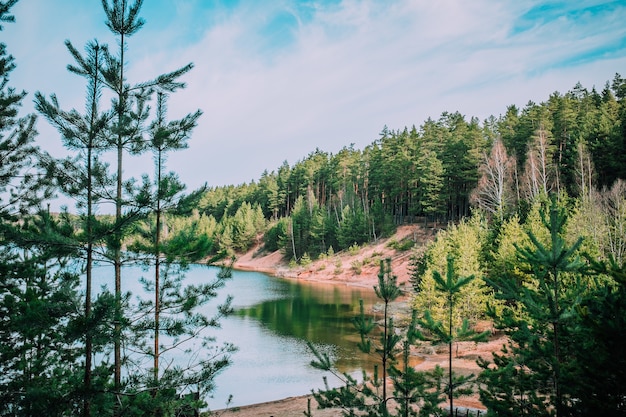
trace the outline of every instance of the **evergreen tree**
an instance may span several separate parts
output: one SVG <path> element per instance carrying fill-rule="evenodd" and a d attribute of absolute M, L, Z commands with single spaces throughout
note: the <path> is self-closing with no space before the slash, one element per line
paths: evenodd
<path fill-rule="evenodd" d="M 162 224 L 164 211 L 167 210 L 167 204 L 171 205 L 173 200 L 184 188 L 173 173 L 168 175 L 164 172 L 167 153 L 171 151 L 186 148 L 186 140 L 200 115 L 199 111 L 192 115 L 188 115 L 184 120 L 166 123 L 166 97 L 164 93 L 158 92 L 156 119 L 152 125 L 149 146 L 153 153 L 155 164 L 155 177 L 154 181 L 156 190 L 153 200 L 155 205 L 154 209 L 155 225 L 153 236 L 153 247 L 155 275 L 154 286 L 155 290 L 154 317 L 155 326 L 154 335 L 154 364 L 153 368 L 155 384 L 158 385 L 159 373 L 159 344 L 160 326 L 159 328 L 161 289 L 160 276 L 162 249 Z"/>
<path fill-rule="evenodd" d="M 573 351 L 574 360 L 577 366 L 576 376 L 572 383 L 572 397 L 577 399 L 572 414 L 579 416 L 601 415 L 612 416 L 626 416 L 626 405 L 623 400 L 626 396 L 626 358 L 622 341 L 626 339 L 626 263 L 618 263 L 613 259 L 603 262 L 594 262 L 594 271 L 607 279 L 602 282 L 587 295 L 583 299 L 577 311 L 581 322 L 574 330 L 573 335 L 579 342 L 579 348 Z"/>
<path fill-rule="evenodd" d="M 289 241 L 284 243 L 289 246 L 285 247 L 285 253 L 289 254 L 291 259 L 298 261 L 305 252 L 309 252 L 310 238 L 310 231 L 312 212 L 308 207 L 304 197 L 299 196 L 295 202 L 291 215 L 290 227 L 288 231 L 289 235 Z"/>
<path fill-rule="evenodd" d="M 40 204 L 52 191 L 47 184 L 41 182 L 44 173 L 40 171 L 39 160 L 43 155 L 34 143 L 36 133 L 34 129 L 35 116 L 18 117 L 18 109 L 26 94 L 9 86 L 9 75 L 15 68 L 14 58 L 6 53 L 6 44 L 0 43 L 0 263 L 0 415 L 21 416 L 44 415 L 54 416 L 67 415 L 68 409 L 78 414 L 80 401 L 80 388 L 72 368 L 80 368 L 80 352 L 76 345 L 82 336 L 72 330 L 80 321 L 77 276 L 54 266 L 61 265 L 71 256 L 75 255 L 74 248 L 66 244 L 73 231 L 54 219 Z M 8 13 L 17 0 L 0 1 L 0 22 L 14 22 L 14 17 Z"/>
<path fill-rule="evenodd" d="M 107 54 L 106 64 L 102 72 L 103 81 L 113 94 L 112 105 L 114 120 L 109 145 L 116 154 L 115 223 L 115 233 L 108 238 L 107 245 L 115 272 L 115 293 L 118 300 L 118 321 L 122 321 L 121 300 L 121 270 L 123 262 L 122 246 L 125 230 L 129 230 L 129 226 L 137 214 L 142 211 L 141 203 L 136 201 L 131 203 L 137 207 L 131 210 L 124 194 L 125 180 L 123 166 L 124 154 L 128 152 L 136 154 L 146 151 L 144 136 L 150 108 L 147 103 L 157 90 L 169 93 L 185 86 L 177 79 L 192 69 L 193 65 L 189 64 L 175 71 L 160 75 L 154 79 L 133 84 L 127 81 L 127 58 L 126 53 L 128 39 L 139 31 L 146 22 L 139 15 L 144 0 L 136 0 L 131 4 L 130 0 L 102 0 L 102 5 L 106 18 L 106 25 L 117 38 L 119 49 L 117 55 Z M 115 385 L 120 388 L 121 380 L 121 327 L 116 326 L 117 335 L 114 339 Z"/>
<path fill-rule="evenodd" d="M 65 111 L 61 109 L 57 97 L 53 94 L 49 101 L 40 93 L 36 92 L 35 103 L 36 108 L 61 134 L 65 147 L 77 153 L 77 157 L 69 157 L 61 161 L 51 161 L 48 166 L 50 176 L 54 177 L 57 184 L 66 195 L 75 199 L 82 216 L 82 230 L 76 233 L 74 246 L 80 247 L 85 264 L 85 292 L 84 319 L 87 326 L 93 325 L 92 308 L 92 281 L 93 268 L 96 257 L 96 245 L 102 242 L 105 232 L 96 221 L 97 204 L 106 193 L 102 186 L 106 186 L 108 182 L 106 167 L 98 158 L 103 148 L 105 133 L 110 114 L 99 111 L 99 100 L 102 87 L 100 72 L 103 58 L 106 54 L 106 46 L 102 46 L 95 42 L 89 43 L 86 48 L 87 54 L 85 58 L 67 40 L 66 45 L 77 65 L 68 65 L 68 71 L 87 78 L 86 114 L 82 115 L 76 110 Z M 93 346 L 93 329 L 85 328 L 85 349 L 84 390 L 85 399 L 83 415 L 90 416 L 92 397 L 103 388 L 94 389 L 92 382 L 93 358 L 95 351 L 102 348 Z M 104 301 L 107 295 L 103 294 L 99 299 Z"/>
<path fill-rule="evenodd" d="M 437 270 L 433 274 L 437 291 L 446 296 L 447 307 L 447 319 L 446 323 L 434 319 L 427 309 L 424 314 L 424 318 L 417 323 L 429 334 L 417 332 L 416 337 L 422 340 L 428 340 L 434 343 L 446 343 L 448 347 L 448 381 L 446 391 L 449 402 L 450 417 L 454 414 L 454 406 L 453 399 L 457 396 L 473 392 L 463 387 L 473 379 L 474 375 L 466 376 L 455 376 L 452 367 L 452 347 L 454 342 L 463 341 L 485 341 L 489 332 L 478 333 L 471 330 L 469 321 L 466 317 L 459 328 L 454 328 L 453 314 L 462 288 L 467 285 L 473 280 L 475 276 L 460 277 L 455 274 L 453 257 L 448 257 L 445 280 Z"/>
<path fill-rule="evenodd" d="M 445 298 L 441 297 L 434 277 L 435 273 L 442 275 L 447 274 L 448 258 L 451 257 L 455 259 L 454 267 L 456 276 L 468 276 L 473 275 L 478 277 L 461 288 L 459 296 L 461 300 L 454 312 L 454 326 L 460 326 L 463 318 L 468 318 L 473 326 L 483 316 L 488 303 L 494 304 L 494 298 L 491 290 L 487 285 L 483 278 L 485 271 L 483 259 L 483 253 L 486 237 L 486 224 L 478 215 L 471 219 L 462 221 L 457 225 L 450 226 L 447 230 L 439 232 L 435 240 L 429 244 L 424 255 L 422 270 L 423 274 L 418 278 L 420 291 L 413 297 L 413 308 L 419 311 L 424 311 L 428 310 L 435 320 L 446 322 L 448 310 Z"/>
<path fill-rule="evenodd" d="M 170 415 L 187 406 L 197 409 L 202 405 L 205 395 L 212 390 L 214 376 L 229 364 L 229 356 L 233 349 L 229 343 L 220 348 L 211 347 L 209 337 L 199 337 L 208 328 L 218 326 L 220 317 L 230 312 L 230 297 L 220 306 L 215 317 L 210 318 L 199 312 L 199 308 L 215 297 L 218 289 L 222 288 L 229 273 L 221 273 L 214 282 L 197 285 L 186 285 L 184 281 L 186 269 L 189 263 L 202 261 L 213 252 L 213 240 L 206 234 L 200 232 L 197 220 L 180 230 L 168 227 L 168 234 L 164 232 L 168 211 L 177 207 L 177 199 L 184 188 L 174 173 L 165 174 L 165 163 L 169 152 L 185 148 L 189 137 L 201 112 L 196 112 L 176 121 L 166 121 L 166 96 L 159 91 L 155 120 L 151 126 L 149 147 L 153 153 L 155 165 L 155 176 L 152 185 L 148 179 L 144 179 L 144 194 L 150 194 L 146 199 L 152 202 L 153 213 L 144 228 L 138 231 L 138 235 L 143 238 L 132 245 L 131 249 L 148 255 L 148 262 L 154 269 L 154 280 L 144 280 L 145 289 L 155 295 L 151 301 L 145 300 L 140 303 L 138 325 L 133 328 L 133 337 L 140 352 L 152 359 L 151 375 L 145 375 L 140 370 L 144 361 L 140 356 L 137 360 L 140 368 L 130 373 L 127 390 L 135 396 L 127 396 L 121 414 L 135 408 L 158 415 Z M 174 362 L 181 360 L 167 354 L 182 350 L 198 359 L 190 359 L 186 367 Z M 182 395 L 189 394 L 192 386 L 197 390 L 198 398 Z M 200 339 L 201 348 L 196 345 L 194 354 L 187 350 L 195 343 Z M 199 355 L 201 350 L 211 351 L 211 355 Z M 153 401 L 146 402 L 145 397 L 149 394 Z M 166 358 L 168 367 L 161 367 Z"/>
<path fill-rule="evenodd" d="M 444 175 L 444 168 L 442 163 L 439 159 L 434 151 L 426 149 L 422 152 L 418 161 L 419 167 L 421 172 L 419 189 L 420 191 L 420 199 L 422 211 L 426 219 L 431 218 L 436 222 L 439 218 L 445 216 L 445 201 L 443 197 Z"/>
<path fill-rule="evenodd" d="M 310 342 L 309 347 L 317 358 L 310 363 L 313 367 L 330 372 L 341 380 L 344 385 L 331 390 L 327 385 L 325 390 L 319 390 L 313 394 L 320 408 L 342 408 L 342 416 L 397 417 L 418 416 L 422 417 L 442 415 L 438 405 L 441 401 L 443 372 L 439 366 L 430 372 L 417 372 L 409 366 L 410 347 L 415 344 L 418 333 L 416 329 L 416 314 L 403 334 L 394 326 L 394 322 L 389 313 L 389 304 L 400 296 L 400 289 L 397 284 L 397 277 L 392 273 L 390 258 L 385 261 L 381 260 L 378 278 L 378 285 L 374 287 L 376 294 L 383 302 L 383 322 L 379 342 L 373 345 L 370 334 L 376 327 L 371 317 L 365 315 L 362 302 L 360 315 L 354 318 L 354 324 L 360 336 L 358 347 L 361 351 L 368 354 L 374 351 L 379 357 L 383 375 L 379 378 L 379 366 L 375 365 L 372 375 L 363 370 L 363 380 L 359 382 L 349 374 L 339 374 L 334 368 L 328 355 L 318 352 Z M 388 376 L 392 383 L 393 395 L 387 394 Z M 309 417 L 314 416 L 309 404 L 308 410 L 304 414 Z"/>
<path fill-rule="evenodd" d="M 533 282 L 528 283 L 502 282 L 493 284 L 509 303 L 501 315 L 492 314 L 498 326 L 502 327 L 510 338 L 510 343 L 499 353 L 493 353 L 494 364 L 479 359 L 479 364 L 483 369 L 481 376 L 484 387 L 480 392 L 482 402 L 495 415 L 570 415 L 575 406 L 576 400 L 572 393 L 577 365 L 571 359 L 574 352 L 578 349 L 572 336 L 576 308 L 588 284 L 584 280 L 586 266 L 577 254 L 581 239 L 568 246 L 562 235 L 567 217 L 563 209 L 558 207 L 556 198 L 552 198 L 548 218 L 542 210 L 542 221 L 549 234 L 548 244 L 543 244 L 533 232 L 527 233 L 532 245 L 518 248 L 519 261 L 527 273 L 533 275 Z"/>
<path fill-rule="evenodd" d="M 80 359 L 84 350 L 80 347 L 84 337 L 78 290 L 79 284 L 79 275 L 57 268 L 76 254 L 64 242 L 73 232 L 54 220 L 46 211 L 22 217 L 19 223 L 1 222 L 0 230 L 2 252 L 0 259 L 0 353 L 0 416 L 30 416 L 34 415 L 63 416 L 70 412 L 77 415 L 80 411 L 83 389 L 75 371 L 81 368 Z"/>
<path fill-rule="evenodd" d="M 16 214 L 20 212 L 26 212 L 31 208 L 38 205 L 44 198 L 49 197 L 49 192 L 42 194 L 35 191 L 43 192 L 45 190 L 34 185 L 41 185 L 37 168 L 40 151 L 34 144 L 36 132 L 34 128 L 35 122 L 35 115 L 18 117 L 18 111 L 27 92 L 18 92 L 9 85 L 10 74 L 16 67 L 13 56 L 8 54 L 4 43 L 0 43 L 0 191 L 0 214 Z M 17 0 L 0 1 L 0 22 L 13 22 L 15 17 L 8 13 Z M 4 29 L 0 25 L 0 32 Z"/>

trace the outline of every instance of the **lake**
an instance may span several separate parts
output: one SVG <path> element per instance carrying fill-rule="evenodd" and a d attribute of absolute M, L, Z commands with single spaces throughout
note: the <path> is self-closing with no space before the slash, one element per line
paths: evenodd
<path fill-rule="evenodd" d="M 360 368 L 371 368 L 371 359 L 362 354 L 356 346 L 359 338 L 350 320 L 359 313 L 359 300 L 364 299 L 366 309 L 377 301 L 373 289 L 283 279 L 256 272 L 233 271 L 233 275 L 214 302 L 207 306 L 207 315 L 211 316 L 216 304 L 228 295 L 233 295 L 234 314 L 221 320 L 221 329 L 210 330 L 218 343 L 231 342 L 240 349 L 232 355 L 232 365 L 219 375 L 215 380 L 217 388 L 208 400 L 210 410 L 225 408 L 229 395 L 233 396 L 230 406 L 240 406 L 307 394 L 313 389 L 323 388 L 323 376 L 328 376 L 329 383 L 336 386 L 340 382 L 328 373 L 314 369 L 309 363 L 315 358 L 308 348 L 306 342 L 310 341 L 319 349 L 329 354 L 340 371 L 360 376 Z M 137 283 L 140 276 L 151 279 L 153 275 L 139 267 L 126 267 L 124 274 L 124 289 L 139 294 L 143 292 Z M 214 279 L 219 269 L 211 267 L 192 266 L 186 275 L 188 283 L 197 283 Z M 110 268 L 101 267 L 97 274 L 96 286 L 113 287 Z"/>

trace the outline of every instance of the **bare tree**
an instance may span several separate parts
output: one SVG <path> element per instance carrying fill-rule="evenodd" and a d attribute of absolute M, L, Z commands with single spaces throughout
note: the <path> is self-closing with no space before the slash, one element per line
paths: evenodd
<path fill-rule="evenodd" d="M 606 247 L 605 252 L 612 257 L 621 265 L 626 258 L 626 182 L 620 179 L 618 179 L 609 190 L 605 189 L 601 194 L 601 204 L 606 225 Z"/>
<path fill-rule="evenodd" d="M 550 162 L 553 151 L 549 143 L 549 132 L 541 125 L 533 137 L 533 141 L 529 147 L 522 179 L 522 184 L 527 198 L 533 199 L 540 194 L 546 194 L 552 190 L 554 182 L 554 168 Z"/>
<path fill-rule="evenodd" d="M 578 157 L 576 169 L 577 176 L 576 177 L 576 182 L 578 187 L 578 191 L 581 198 L 586 199 L 591 198 L 593 188 L 594 170 L 591 154 L 584 143 L 580 142 L 578 145 Z"/>
<path fill-rule="evenodd" d="M 501 140 L 497 139 L 494 144 L 489 155 L 484 154 L 483 158 L 483 162 L 479 168 L 481 175 L 477 187 L 473 192 L 471 196 L 471 201 L 492 215 L 497 216 L 499 220 L 503 220 L 506 211 L 514 201 L 515 196 L 513 190 L 513 175 L 515 171 L 515 159 L 507 155 L 506 150 Z"/>

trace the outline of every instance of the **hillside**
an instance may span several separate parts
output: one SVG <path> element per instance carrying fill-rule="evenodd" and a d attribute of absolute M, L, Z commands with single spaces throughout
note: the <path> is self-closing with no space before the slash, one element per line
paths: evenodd
<path fill-rule="evenodd" d="M 399 227 L 393 236 L 362 247 L 358 252 L 343 251 L 326 258 L 313 261 L 307 266 L 290 267 L 284 260 L 282 254 L 278 251 L 270 253 L 261 253 L 259 244 L 248 252 L 238 257 L 234 265 L 235 269 L 261 271 L 279 277 L 358 286 L 370 286 L 376 285 L 380 259 L 391 258 L 393 272 L 398 278 L 398 283 L 404 286 L 409 285 L 409 266 L 411 250 L 400 250 L 394 249 L 394 243 L 403 243 L 408 240 L 412 240 L 418 250 L 425 247 L 434 237 L 435 233 L 432 228 L 426 228 L 421 225 L 405 225 Z"/>

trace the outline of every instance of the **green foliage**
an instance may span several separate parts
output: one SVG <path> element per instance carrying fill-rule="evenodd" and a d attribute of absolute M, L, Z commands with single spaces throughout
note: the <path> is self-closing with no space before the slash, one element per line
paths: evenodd
<path fill-rule="evenodd" d="M 159 371 L 158 335 L 163 331 L 179 348 L 181 339 L 195 338 L 201 329 L 216 326 L 220 316 L 229 312 L 228 303 L 218 308 L 217 316 L 209 318 L 197 313 L 199 306 L 214 297 L 219 285 L 185 286 L 180 276 L 159 275 L 161 263 L 183 267 L 204 258 L 214 250 L 213 235 L 216 224 L 201 215 L 183 220 L 167 214 L 168 210 L 194 213 L 189 205 L 200 199 L 197 194 L 182 202 L 176 201 L 184 187 L 175 174 L 163 172 L 167 152 L 186 147 L 186 141 L 200 114 L 199 110 L 177 121 L 165 122 L 166 96 L 185 85 L 176 80 L 191 69 L 191 65 L 142 83 L 131 85 L 124 76 L 126 40 L 144 25 L 139 13 L 142 1 L 102 1 L 109 28 L 119 38 L 120 56 L 112 55 L 107 46 L 91 41 L 82 53 L 68 40 L 66 46 L 74 61 L 67 69 L 85 79 L 85 112 L 63 110 L 56 95 L 35 94 L 35 107 L 59 132 L 64 145 L 73 155 L 59 161 L 41 153 L 32 145 L 34 116 L 16 120 L 18 106 L 25 93 L 16 94 L 7 88 L 8 74 L 13 68 L 12 58 L 5 55 L 5 44 L 1 44 L 0 141 L 0 191 L 12 199 L 0 203 L 0 308 L 3 312 L 0 322 L 1 415 L 114 415 L 177 414 L 184 405 L 179 396 L 194 385 L 203 397 L 212 389 L 214 375 L 227 364 L 230 345 L 214 352 L 208 339 L 201 348 L 209 355 L 199 363 L 189 362 L 190 370 L 174 366 Z M 130 248 L 139 249 L 156 263 L 154 288 L 158 302 L 130 306 L 129 296 L 120 292 L 122 261 L 132 262 L 130 251 L 122 255 L 122 251 Z M 122 178 L 122 157 L 126 152 L 138 153 L 152 151 L 155 162 L 155 178 L 145 176 L 142 184 Z M 50 187 L 76 201 L 77 216 L 64 212 L 55 219 L 48 213 L 33 214 L 50 194 Z M 115 266 L 116 293 L 93 289 L 93 270 L 96 261 L 111 261 Z M 103 153 L 112 150 L 117 153 L 117 175 L 111 175 Z M 98 207 L 107 201 L 117 207 L 115 216 L 98 216 Z M 6 14 L 15 1 L 0 3 L 0 22 L 13 20 Z M 135 350 L 132 360 L 121 356 L 122 337 L 130 351 L 142 347 L 144 355 Z M 111 108 L 102 110 L 99 103 L 105 89 L 110 89 Z M 151 109 L 146 103 L 157 93 L 155 120 L 147 127 Z M 256 213 L 255 226 L 261 228 L 265 220 Z M 122 358 L 128 367 L 122 381 Z M 183 401 L 198 407 L 203 400 Z M 154 358 L 154 369 L 144 365 Z M 140 371 L 129 368 L 143 362 Z M 155 348 L 146 350 L 153 338 Z M 163 230 L 169 219 L 171 229 Z M 11 148 L 11 156 L 3 153 Z"/>
<path fill-rule="evenodd" d="M 360 248 L 359 244 L 358 244 L 355 242 L 348 247 L 348 253 L 353 256 L 358 254 L 361 248 Z"/>
<path fill-rule="evenodd" d="M 0 43 L 0 279 L 0 408 L 3 414 L 20 415 L 115 414 L 173 414 L 203 401 L 180 396 L 182 386 L 200 381 L 205 395 L 214 374 L 227 365 L 229 348 L 215 354 L 216 362 L 204 362 L 194 377 L 173 366 L 152 379 L 146 364 L 122 385 L 119 354 L 122 338 L 129 337 L 151 358 L 148 330 L 167 331 L 174 338 L 193 334 L 193 325 L 212 326 L 216 321 L 193 312 L 219 287 L 185 287 L 173 268 L 250 249 L 270 218 L 274 222 L 263 239 L 267 250 L 282 249 L 288 257 L 303 264 L 321 254 L 357 250 L 360 244 L 390 235 L 398 224 L 423 220 L 459 221 L 413 259 L 412 283 L 418 291 L 414 305 L 431 312 L 422 318 L 433 336 L 465 335 L 486 306 L 513 341 L 490 364 L 484 363 L 484 399 L 494 414 L 526 413 L 599 414 L 623 411 L 623 353 L 615 340 L 623 340 L 624 201 L 623 180 L 626 176 L 626 81 L 619 74 L 599 92 L 577 85 L 566 94 L 554 93 L 541 104 L 529 102 L 522 110 L 510 105 L 503 117 L 479 121 L 450 111 L 417 127 L 391 130 L 385 126 L 378 139 L 361 151 L 349 146 L 334 154 L 316 150 L 291 166 L 287 162 L 248 185 L 201 188 L 185 197 L 177 175 L 163 172 L 166 153 L 183 147 L 201 112 L 166 123 L 166 96 L 185 86 L 179 78 L 191 70 L 192 64 L 135 84 L 126 79 L 127 41 L 145 25 L 139 15 L 142 1 L 102 1 L 106 22 L 119 47 L 117 54 L 93 40 L 82 53 L 69 41 L 65 44 L 72 58 L 69 71 L 85 79 L 85 111 L 63 110 L 58 97 L 35 94 L 35 108 L 60 132 L 64 146 L 75 156 L 55 161 L 35 147 L 35 116 L 17 117 L 24 95 L 8 85 L 15 62 Z M 462 220 L 470 213 L 469 196 L 479 183 L 481 156 L 493 152 L 500 137 L 508 155 L 517 158 L 515 193 L 519 198 L 516 216 L 498 218 L 499 232 L 490 234 L 480 217 Z M 386 333 L 375 349 L 392 381 L 400 415 L 436 413 L 435 400 L 441 389 L 443 369 L 429 374 L 415 373 L 406 365 L 413 334 Z M 121 275 L 116 267 L 116 293 L 92 293 L 92 270 L 95 261 L 130 262 L 121 248 L 140 250 L 165 266 L 161 281 L 150 286 L 163 294 L 161 307 L 142 302 L 140 320 L 120 289 Z M 357 408 L 380 403 L 381 380 L 376 374 L 361 385 L 347 379 L 347 388 L 328 401 Z M 140 184 L 123 177 L 122 156 L 151 151 L 155 159 L 155 177 Z M 38 210 L 55 192 L 75 199 L 77 214 L 61 213 L 55 218 Z M 453 300 L 437 296 L 443 289 L 455 287 L 447 277 L 449 256 L 455 257 L 454 276 L 477 276 L 455 290 Z M 380 297 L 392 299 L 394 285 L 390 270 L 381 265 Z M 596 279 L 590 280 L 578 256 L 582 251 L 595 260 Z M 0 1 L 0 23 L 14 22 L 9 12 L 16 0 Z M 100 216 L 97 208 L 107 201 L 116 207 L 115 216 Z M 549 221 L 545 215 L 550 191 L 559 194 L 559 205 L 552 202 Z M 148 319 L 150 308 L 164 313 L 162 325 Z M 106 151 L 117 157 L 116 175 L 109 172 Z M 385 406 L 368 407 L 373 416 L 388 413 Z M 110 108 L 101 108 L 100 97 L 112 97 Z M 562 211 L 576 208 L 567 224 Z M 362 336 L 371 332 L 364 323 L 357 326 Z M 128 334 L 131 315 L 138 327 Z M 393 329 L 393 321 L 384 320 L 384 329 Z M 335 260 L 335 273 L 341 271 L 341 260 Z M 84 271 L 80 282 L 73 270 Z M 497 288 L 499 301 L 489 292 Z M 157 95 L 156 106 L 147 105 Z M 227 304 L 216 315 L 228 312 Z M 395 362 L 402 355 L 404 366 Z"/>
<path fill-rule="evenodd" d="M 178 263 L 163 263 L 158 281 L 148 278 L 142 278 L 142 282 L 147 292 L 154 293 L 158 282 L 159 288 L 159 316 L 155 317 L 152 313 L 155 309 L 155 300 L 149 299 L 140 301 L 133 319 L 131 343 L 141 355 L 131 364 L 126 389 L 130 392 L 158 392 L 164 399 L 168 396 L 175 396 L 176 402 L 152 406 L 167 407 L 175 407 L 180 394 L 188 392 L 188 386 L 192 386 L 202 400 L 210 393 L 214 384 L 214 377 L 222 370 L 230 364 L 230 356 L 236 349 L 229 342 L 217 347 L 205 330 L 219 327 L 220 319 L 231 312 L 231 297 L 227 297 L 225 301 L 217 307 L 213 316 L 206 315 L 200 308 L 215 297 L 219 289 L 223 288 L 227 275 L 220 275 L 210 282 L 196 285 L 185 284 L 186 267 Z M 158 362 L 170 364 L 159 369 L 153 369 L 154 343 L 153 334 L 158 327 L 161 347 Z M 181 350 L 192 352 L 199 358 L 192 367 L 182 366 L 177 358 Z M 194 351 L 188 342 L 193 340 L 203 348 L 199 351 Z M 131 396 L 127 399 L 129 407 L 135 407 L 135 401 L 142 401 Z M 158 379 L 153 378 L 155 370 L 159 372 Z"/>
<path fill-rule="evenodd" d="M 422 319 L 418 321 L 419 326 L 428 333 L 416 332 L 416 337 L 422 340 L 428 340 L 434 343 L 448 343 L 448 356 L 449 360 L 448 379 L 446 390 L 449 402 L 449 409 L 454 411 L 453 399 L 459 395 L 471 393 L 471 389 L 464 387 L 473 381 L 475 375 L 463 376 L 455 376 L 452 369 L 452 346 L 455 341 L 485 341 L 489 332 L 478 333 L 471 330 L 469 320 L 464 318 L 460 327 L 455 328 L 453 322 L 453 313 L 460 301 L 461 289 L 469 284 L 474 280 L 475 276 L 460 277 L 455 272 L 453 257 L 448 257 L 445 279 L 438 271 L 434 271 L 433 276 L 436 291 L 445 296 L 447 312 L 447 321 L 443 322 L 433 319 L 430 311 L 426 310 Z"/>
<path fill-rule="evenodd" d="M 415 242 L 410 238 L 406 238 L 399 241 L 392 239 L 388 242 L 386 246 L 397 251 L 399 251 L 403 252 L 409 250 L 415 246 Z"/>
<path fill-rule="evenodd" d="M 78 412 L 80 383 L 71 367 L 79 372 L 82 367 L 80 357 L 83 351 L 78 347 L 82 338 L 82 332 L 87 331 L 87 325 L 80 316 L 79 277 L 68 272 L 56 271 L 50 267 L 56 259 L 64 259 L 63 253 L 39 244 L 17 245 L 6 245 L 5 239 L 11 236 L 17 239 L 16 233 L 29 238 L 38 234 L 43 238 L 52 240 L 53 236 L 59 232 L 59 225 L 45 213 L 31 218 L 25 218 L 23 226 L 8 223 L 3 219 L 0 229 L 3 244 L 0 259 L 0 312 L 0 371 L 0 415 L 28 416 L 33 415 L 62 416 L 72 409 Z"/>
<path fill-rule="evenodd" d="M 414 249 L 410 256 L 408 272 L 409 272 L 409 280 L 412 285 L 413 289 L 415 293 L 419 293 L 421 291 L 422 283 L 422 278 L 426 272 L 427 264 L 427 260 L 425 246 L 418 249 Z"/>
<path fill-rule="evenodd" d="M 626 259 L 626 235 L 624 231 L 626 227 L 626 182 L 620 179 L 615 182 L 611 188 L 606 188 L 600 191 L 592 191 L 589 196 L 580 200 L 577 205 L 568 222 L 567 234 L 568 242 L 580 235 L 585 238 L 582 246 L 582 250 L 595 258 L 612 258 L 619 263 Z"/>
<path fill-rule="evenodd" d="M 447 316 L 446 300 L 441 298 L 438 290 L 435 275 L 446 273 L 449 257 L 455 258 L 455 274 L 462 276 L 473 275 L 479 277 L 462 288 L 459 295 L 460 301 L 454 313 L 453 321 L 455 326 L 459 326 L 464 318 L 468 319 L 474 325 L 484 314 L 488 303 L 495 304 L 492 292 L 483 279 L 485 267 L 483 257 L 484 247 L 487 235 L 486 230 L 486 224 L 478 216 L 468 220 L 463 220 L 458 225 L 452 225 L 445 231 L 438 234 L 434 242 L 429 244 L 417 271 L 424 271 L 417 277 L 413 277 L 413 282 L 419 282 L 419 292 L 414 296 L 413 307 L 419 311 L 430 311 L 435 320 L 443 321 Z"/>
<path fill-rule="evenodd" d="M 301 258 L 299 264 L 301 265 L 299 266 L 305 267 L 309 266 L 312 262 L 312 261 L 309 255 L 305 252 Z"/>
<path fill-rule="evenodd" d="M 337 258 L 334 263 L 335 268 L 334 270 L 334 274 L 337 275 L 341 274 L 343 271 L 342 266 L 342 262 L 340 258 Z"/>
<path fill-rule="evenodd" d="M 571 393 L 576 381 L 577 365 L 571 358 L 578 348 L 571 332 L 576 326 L 576 310 L 589 285 L 584 279 L 588 274 L 586 265 L 577 254 L 581 239 L 568 246 L 563 236 L 567 218 L 564 211 L 553 198 L 550 205 L 548 218 L 544 210 L 540 212 L 543 224 L 549 236 L 547 244 L 542 243 L 533 232 L 528 232 L 530 245 L 517 247 L 518 256 L 527 274 L 533 275 L 533 283 L 502 282 L 495 285 L 500 295 L 523 311 L 520 315 L 511 307 L 507 306 L 499 317 L 494 314 L 495 323 L 507 332 L 510 342 L 500 354 L 494 353 L 494 364 L 490 365 L 486 360 L 478 362 L 483 369 L 481 377 L 486 385 L 481 391 L 481 400 L 496 415 L 510 415 L 510 413 L 535 411 L 538 415 L 549 415 L 553 409 L 557 416 L 568 415 L 576 406 L 577 399 Z"/>
<path fill-rule="evenodd" d="M 603 415 L 626 416 L 626 407 L 623 400 L 626 394 L 626 358 L 623 354 L 623 341 L 626 336 L 626 263 L 619 264 L 613 258 L 605 262 L 594 262 L 594 271 L 610 279 L 584 296 L 577 310 L 579 325 L 574 328 L 573 335 L 581 347 L 572 351 L 574 362 L 579 365 L 573 378 L 567 383 L 572 385 L 572 397 L 578 399 L 574 411 L 579 415 Z"/>
<path fill-rule="evenodd" d="M 252 207 L 249 203 L 243 203 L 236 211 L 233 216 L 227 215 L 223 216 L 218 224 L 215 233 L 215 238 L 219 243 L 218 247 L 220 252 L 237 253 L 245 252 L 254 246 L 257 242 L 257 237 L 266 230 L 266 221 L 259 206 Z M 268 230 L 268 235 L 265 239 L 266 244 L 269 244 L 268 248 L 278 248 L 279 241 L 284 237 L 276 227 L 284 226 L 279 222 Z"/>
<path fill-rule="evenodd" d="M 282 218 L 272 224 L 263 235 L 264 249 L 269 252 L 273 252 L 280 249 L 285 247 L 288 236 L 288 219 Z"/>
<path fill-rule="evenodd" d="M 341 220 L 338 227 L 337 234 L 337 241 L 340 249 L 346 248 L 368 242 L 370 237 L 368 223 L 364 212 L 360 207 L 352 208 L 349 206 L 345 206 L 342 211 L 341 216 Z"/>
<path fill-rule="evenodd" d="M 431 150 L 425 149 L 419 158 L 418 163 L 422 172 L 420 184 L 420 193 L 422 200 L 421 205 L 424 216 L 436 219 L 444 217 L 446 209 L 443 190 L 445 169 L 443 163 L 438 157 L 436 152 Z"/>
<path fill-rule="evenodd" d="M 377 140 L 359 151 L 350 146 L 332 154 L 317 149 L 291 166 L 285 162 L 273 172 L 265 171 L 257 183 L 208 188 L 199 202 L 199 211 L 212 216 L 219 222 L 226 216 L 233 216 L 242 204 L 258 205 L 267 220 L 296 215 L 296 234 L 306 231 L 309 236 L 299 243 L 283 246 L 288 257 L 298 259 L 306 250 L 313 258 L 332 245 L 337 250 L 344 250 L 355 242 L 360 244 L 390 235 L 398 224 L 417 222 L 419 217 L 436 222 L 458 221 L 470 215 L 470 196 L 480 196 L 482 207 L 495 212 L 498 223 L 505 221 L 509 214 L 518 213 L 521 224 L 526 224 L 527 209 L 551 192 L 577 197 L 588 194 L 595 188 L 612 185 L 624 170 L 624 154 L 617 151 L 623 147 L 622 137 L 626 104 L 623 92 L 624 79 L 617 74 L 601 93 L 577 85 L 566 94 L 554 93 L 542 104 L 530 102 L 522 109 L 510 105 L 501 118 L 490 117 L 481 124 L 476 118 L 467 118 L 457 112 L 443 112 L 438 119 L 427 119 L 420 126 L 395 130 L 385 127 Z M 305 199 L 309 220 L 296 207 L 299 199 Z"/>

